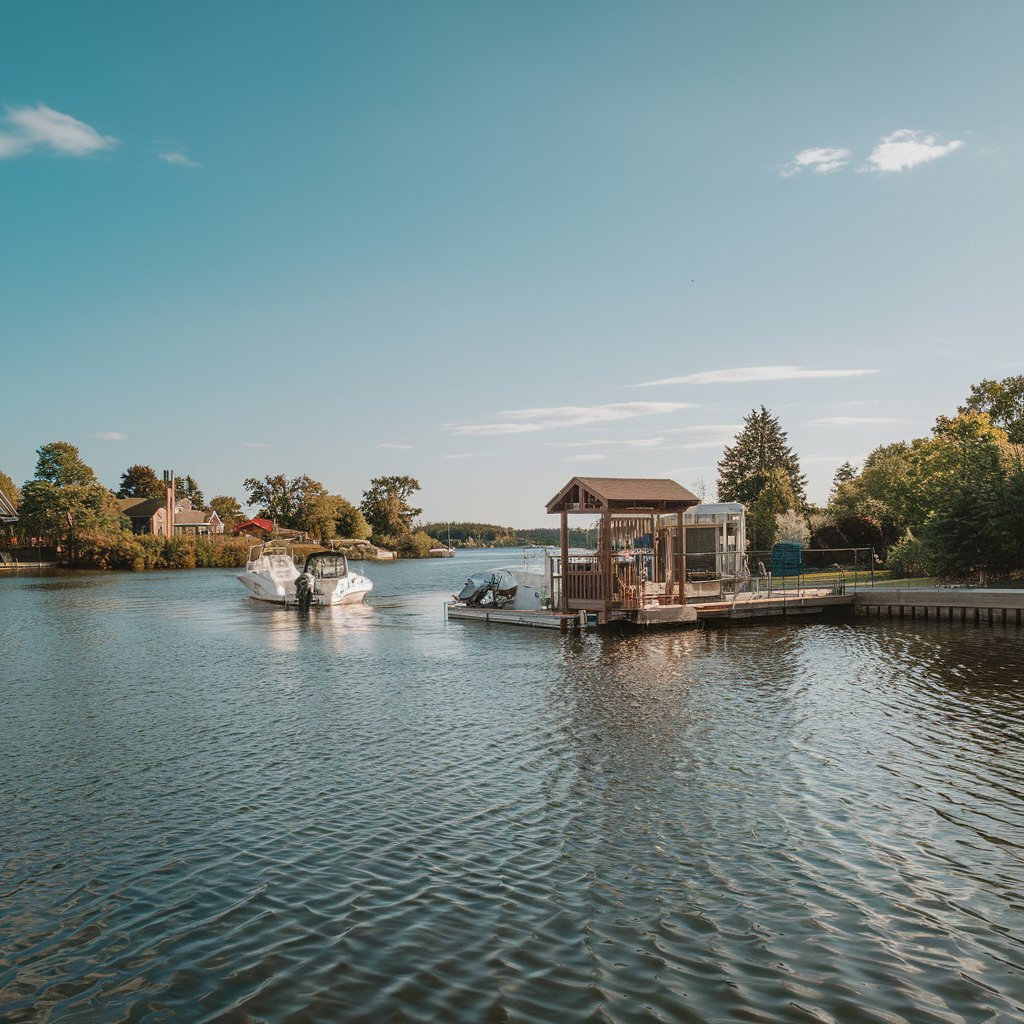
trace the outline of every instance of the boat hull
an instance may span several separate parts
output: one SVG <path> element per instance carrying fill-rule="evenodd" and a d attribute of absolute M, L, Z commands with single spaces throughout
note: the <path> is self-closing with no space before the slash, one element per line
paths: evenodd
<path fill-rule="evenodd" d="M 261 576 L 246 573 L 236 576 L 249 591 L 252 599 L 284 605 L 293 605 L 298 603 L 294 582 L 286 586 Z M 360 582 L 353 581 L 349 586 L 320 590 L 320 580 L 311 597 L 310 605 L 318 606 L 338 606 L 364 603 L 366 596 L 373 588 L 373 583 L 367 579 Z"/>
<path fill-rule="evenodd" d="M 236 577 L 249 591 L 251 597 L 257 600 L 283 604 L 295 602 L 295 592 L 294 583 L 286 585 L 262 575 L 243 573 Z"/>

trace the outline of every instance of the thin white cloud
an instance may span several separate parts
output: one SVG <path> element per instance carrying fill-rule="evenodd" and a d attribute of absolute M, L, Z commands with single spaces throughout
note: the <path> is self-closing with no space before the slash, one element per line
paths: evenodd
<path fill-rule="evenodd" d="M 7 107 L 3 120 L 8 127 L 0 132 L 0 159 L 14 157 L 41 150 L 61 155 L 82 157 L 112 149 L 120 143 L 117 138 L 100 134 L 95 128 L 68 115 L 54 110 L 41 102 L 34 107 Z"/>
<path fill-rule="evenodd" d="M 847 426 L 881 424 L 893 424 L 901 422 L 901 420 L 892 418 L 876 417 L 836 416 L 820 418 L 808 422 L 808 426 Z"/>
<path fill-rule="evenodd" d="M 645 449 L 650 448 L 657 448 L 665 446 L 665 437 L 660 437 L 633 439 L 625 440 L 621 443 L 628 447 Z"/>
<path fill-rule="evenodd" d="M 443 455 L 442 458 L 455 460 L 481 458 L 490 458 L 494 456 L 489 453 L 452 453 Z"/>
<path fill-rule="evenodd" d="M 668 429 L 663 433 L 670 434 L 710 435 L 725 437 L 733 435 L 743 428 L 743 424 L 710 424 L 708 425 L 694 425 L 685 427 Z"/>
<path fill-rule="evenodd" d="M 570 406 L 502 411 L 496 415 L 504 418 L 503 422 L 476 424 L 447 424 L 446 429 L 458 436 L 495 436 L 616 421 L 677 411 L 695 407 L 685 403 L 657 402 L 630 402 L 590 406 Z"/>
<path fill-rule="evenodd" d="M 708 384 L 762 382 L 815 379 L 859 377 L 880 372 L 876 369 L 809 369 L 798 366 L 784 365 L 786 366 L 758 366 L 706 371 L 675 377 L 657 379 L 627 386 L 634 388 L 679 384 Z"/>
<path fill-rule="evenodd" d="M 128 439 L 128 435 L 124 433 L 113 431 L 99 432 L 90 436 L 93 438 L 99 440 L 111 442 L 120 442 Z"/>
<path fill-rule="evenodd" d="M 691 442 L 672 446 L 672 450 L 694 450 L 719 447 L 724 444 L 725 439 L 720 439 L 697 442 Z"/>
<path fill-rule="evenodd" d="M 917 130 L 900 129 L 883 138 L 870 154 L 864 169 L 883 173 L 903 171 L 940 158 L 964 146 L 963 140 L 956 140 L 946 143 L 939 143 L 935 135 Z"/>
<path fill-rule="evenodd" d="M 376 447 L 386 449 L 410 450 L 414 447 L 410 444 L 400 443 L 379 443 Z"/>
<path fill-rule="evenodd" d="M 664 470 L 656 474 L 657 477 L 665 477 L 674 478 L 694 474 L 699 474 L 713 470 L 717 467 L 711 466 L 700 466 L 694 467 L 681 467 Z"/>
<path fill-rule="evenodd" d="M 834 147 L 819 147 L 806 149 L 796 154 L 791 162 L 783 167 L 780 172 L 783 177 L 792 177 L 804 170 L 810 170 L 815 173 L 822 174 L 832 173 L 841 169 L 848 163 L 852 156 L 852 151 L 846 148 Z"/>
<path fill-rule="evenodd" d="M 856 465 L 865 459 L 867 453 L 855 455 L 820 455 L 800 456 L 800 465 L 830 464 L 838 466 L 846 462 Z"/>
<path fill-rule="evenodd" d="M 567 462 L 600 461 L 607 459 L 607 454 L 598 454 L 579 454 L 566 457 L 563 461 Z"/>
<path fill-rule="evenodd" d="M 269 448 L 271 446 L 267 443 L 259 442 L 247 442 L 243 443 L 243 447 L 257 449 Z"/>
<path fill-rule="evenodd" d="M 178 150 L 163 152 L 158 154 L 158 159 L 172 165 L 181 166 L 189 168 L 200 168 L 202 164 L 189 158 L 185 154 Z"/>

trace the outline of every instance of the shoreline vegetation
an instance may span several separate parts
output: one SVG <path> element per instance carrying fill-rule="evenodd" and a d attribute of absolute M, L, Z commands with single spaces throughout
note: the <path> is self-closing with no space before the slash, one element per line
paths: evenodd
<path fill-rule="evenodd" d="M 717 500 L 745 505 L 749 550 L 765 552 L 781 541 L 811 549 L 872 549 L 875 565 L 893 579 L 936 578 L 943 581 L 987 584 L 1024 578 L 1024 379 L 1023 375 L 976 383 L 955 416 L 939 415 L 929 437 L 883 444 L 867 455 L 859 469 L 846 461 L 836 469 L 828 504 L 816 507 L 805 498 L 806 479 L 778 419 L 764 405 L 752 411 L 718 463 Z M 352 559 L 372 558 L 380 548 L 404 558 L 430 558 L 431 549 L 559 545 L 558 528 L 521 529 L 476 522 L 418 522 L 422 511 L 409 503 L 421 486 L 413 476 L 374 477 L 358 506 L 308 476 L 247 478 L 243 485 L 256 518 L 247 521 L 236 498 L 219 494 L 208 502 L 192 476 L 159 478 L 150 466 L 134 465 L 122 474 L 118 491 L 103 486 L 72 443 L 57 441 L 38 448 L 35 477 L 19 487 L 0 469 L 0 552 L 25 552 L 24 563 L 39 561 L 45 548 L 67 567 L 130 570 L 242 566 L 256 537 L 211 534 L 183 535 L 176 518 L 172 536 L 129 517 L 122 511 L 136 499 L 177 518 L 178 508 L 214 512 L 227 532 L 236 527 L 312 547 L 341 547 Z M 567 539 L 572 547 L 590 547 L 597 531 L 576 527 Z M 696 490 L 704 500 L 702 480 Z"/>

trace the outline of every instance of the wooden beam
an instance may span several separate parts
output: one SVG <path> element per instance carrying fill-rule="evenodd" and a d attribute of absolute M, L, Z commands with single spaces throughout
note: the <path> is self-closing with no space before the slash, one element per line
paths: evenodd
<path fill-rule="evenodd" d="M 561 611 L 569 612 L 569 601 L 567 581 L 568 577 L 569 550 L 568 514 L 564 508 L 560 513 L 561 535 Z"/>
<path fill-rule="evenodd" d="M 685 588 L 686 584 L 686 546 L 684 522 L 684 512 L 680 510 L 677 514 L 680 568 L 679 572 L 680 586 L 680 605 L 685 605 L 687 601 Z"/>

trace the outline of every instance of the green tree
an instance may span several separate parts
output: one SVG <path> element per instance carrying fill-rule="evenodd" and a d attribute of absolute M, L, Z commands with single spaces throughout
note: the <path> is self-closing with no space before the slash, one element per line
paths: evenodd
<path fill-rule="evenodd" d="M 243 521 L 242 509 L 237 499 L 232 496 L 219 495 L 211 499 L 209 507 L 218 514 L 226 529 L 230 529 L 234 524 Z"/>
<path fill-rule="evenodd" d="M 322 484 L 305 475 L 289 479 L 282 474 L 261 478 L 247 478 L 243 484 L 248 494 L 248 505 L 257 507 L 259 516 L 272 520 L 279 526 L 300 530 L 301 510 L 317 495 L 325 495 L 326 491 Z"/>
<path fill-rule="evenodd" d="M 806 478 L 801 474 L 798 458 L 788 445 L 788 435 L 781 429 L 778 419 L 762 406 L 744 418 L 744 426 L 737 435 L 733 445 L 725 448 L 722 459 L 718 464 L 718 497 L 721 502 L 752 503 L 768 484 L 774 470 L 780 470 L 787 476 L 793 497 L 800 506 L 805 502 Z"/>
<path fill-rule="evenodd" d="M 797 500 L 793 490 L 790 477 L 784 468 L 776 467 L 766 473 L 765 479 L 759 493 L 748 505 L 746 515 L 747 533 L 752 549 L 760 551 L 769 549 L 776 542 L 778 531 L 778 518 L 796 507 Z"/>
<path fill-rule="evenodd" d="M 371 536 L 372 530 L 360 509 L 344 498 L 339 498 L 335 523 L 336 535 L 340 538 L 363 540 Z"/>
<path fill-rule="evenodd" d="M 2 471 L 0 471 L 0 491 L 16 509 L 20 502 L 21 493 L 20 489 L 14 482 L 12 478 Z"/>
<path fill-rule="evenodd" d="M 971 387 L 970 395 L 964 405 L 957 410 L 961 414 L 974 412 L 987 414 L 993 424 L 1004 429 L 1011 443 L 1024 444 L 1024 374 L 997 380 L 985 379 Z"/>
<path fill-rule="evenodd" d="M 166 486 L 151 467 L 146 465 L 132 465 L 121 476 L 117 498 L 163 498 L 166 493 Z"/>
<path fill-rule="evenodd" d="M 398 554 L 405 558 L 428 558 L 431 549 L 438 546 L 438 541 L 420 529 L 406 535 L 398 546 Z"/>
<path fill-rule="evenodd" d="M 860 473 L 853 478 L 839 484 L 833 493 L 828 510 L 833 522 L 847 522 L 866 521 L 877 526 L 885 549 L 895 543 L 910 529 L 919 527 L 925 518 L 925 504 L 921 493 L 918 454 L 923 441 L 901 442 L 881 446 L 869 454 Z"/>
<path fill-rule="evenodd" d="M 1021 535 L 1024 530 L 1024 510 L 1020 505 L 1022 466 L 1021 448 L 1012 444 L 1004 430 L 992 424 L 987 414 L 971 412 L 952 418 L 940 417 L 933 431 L 933 437 L 919 447 L 919 470 L 928 516 L 920 533 L 930 565 L 940 574 L 960 577 L 977 574 L 984 578 L 990 574 L 1011 572 L 1023 568 Z"/>
<path fill-rule="evenodd" d="M 40 447 L 35 478 L 24 485 L 19 510 L 19 529 L 23 536 L 44 539 L 52 543 L 65 545 L 67 557 L 74 561 L 78 539 L 86 535 L 119 533 L 121 524 L 121 517 L 112 493 L 99 484 L 92 469 L 82 461 L 75 446 L 61 442 Z"/>
<path fill-rule="evenodd" d="M 67 442 L 54 442 L 41 446 L 37 451 L 36 480 L 48 482 L 60 487 L 75 486 L 86 486 L 96 483 L 95 472 L 82 461 L 77 447 Z"/>
<path fill-rule="evenodd" d="M 372 479 L 369 490 L 364 492 L 360 508 L 375 537 L 390 543 L 399 543 L 411 532 L 413 520 L 422 513 L 422 509 L 410 507 L 408 499 L 421 487 L 417 480 L 408 476 L 390 476 Z"/>
<path fill-rule="evenodd" d="M 175 496 L 176 500 L 188 499 L 194 509 L 205 509 L 205 501 L 203 493 L 195 479 L 188 475 L 184 477 L 175 477 Z"/>
<path fill-rule="evenodd" d="M 297 528 L 302 529 L 324 544 L 336 536 L 336 523 L 340 508 L 339 502 L 343 500 L 338 496 L 327 494 L 322 488 L 318 491 L 312 488 L 306 490 L 302 495 L 296 521 Z"/>
<path fill-rule="evenodd" d="M 849 461 L 845 461 L 836 470 L 833 479 L 831 493 L 834 495 L 843 484 L 847 483 L 856 478 L 857 472 L 855 468 Z"/>

